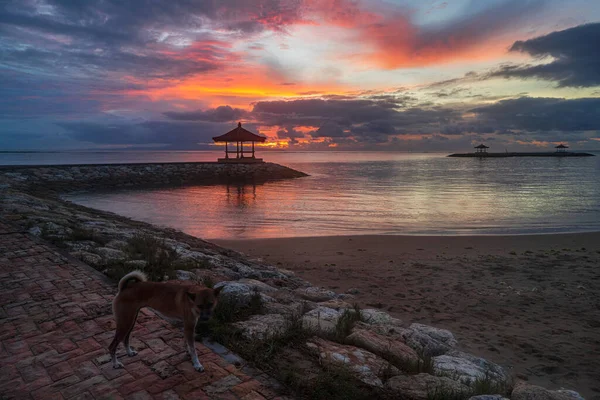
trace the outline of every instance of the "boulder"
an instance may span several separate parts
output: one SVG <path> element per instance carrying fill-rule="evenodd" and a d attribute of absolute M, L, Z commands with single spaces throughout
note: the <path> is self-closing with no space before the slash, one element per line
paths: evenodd
<path fill-rule="evenodd" d="M 256 339 L 263 340 L 269 337 L 282 333 L 286 329 L 287 323 L 284 316 L 280 314 L 267 314 L 265 315 L 253 315 L 247 320 L 234 323 L 233 326 L 237 328 L 241 331 L 242 336 L 248 339 Z"/>
<path fill-rule="evenodd" d="M 197 279 L 196 275 L 193 272 L 184 270 L 176 270 L 176 276 L 178 280 L 187 281 L 196 281 Z"/>
<path fill-rule="evenodd" d="M 365 309 L 361 311 L 361 317 L 362 321 L 368 324 L 373 325 L 401 325 L 402 321 L 398 319 L 392 317 L 387 313 L 380 310 L 374 309 Z"/>
<path fill-rule="evenodd" d="M 244 278 L 239 280 L 239 282 L 245 284 L 249 286 L 254 290 L 256 290 L 263 293 L 272 293 L 277 291 L 278 289 L 275 288 L 263 282 L 254 279 L 250 279 Z"/>
<path fill-rule="evenodd" d="M 328 333 L 333 333 L 338 320 L 343 313 L 331 308 L 320 306 L 304 314 L 302 318 L 304 328 L 309 329 L 314 329 L 321 332 Z"/>
<path fill-rule="evenodd" d="M 101 256 L 105 264 L 109 264 L 123 261 L 127 259 L 126 254 L 122 251 L 106 247 L 99 247 L 95 249 L 94 248 L 94 252 L 100 256 Z"/>
<path fill-rule="evenodd" d="M 436 375 L 447 375 L 451 376 L 456 380 L 470 384 L 478 379 L 490 379 L 497 382 L 507 382 L 508 376 L 501 366 L 498 365 L 479 357 L 474 356 L 470 354 L 454 350 L 444 355 L 433 357 L 433 365 Z"/>
<path fill-rule="evenodd" d="M 99 266 L 103 264 L 103 259 L 99 255 L 92 253 L 84 251 L 75 251 L 70 253 L 72 256 L 91 266 Z"/>
<path fill-rule="evenodd" d="M 342 311 L 346 309 L 352 309 L 353 307 L 351 304 L 340 299 L 333 299 L 328 301 L 320 302 L 319 301 L 318 306 L 321 306 L 334 309 L 340 311 Z"/>
<path fill-rule="evenodd" d="M 305 299 L 310 301 L 319 302 L 327 301 L 336 298 L 336 293 L 330 290 L 323 289 L 318 287 L 310 286 L 305 288 L 299 288 L 295 290 L 296 294 Z"/>
<path fill-rule="evenodd" d="M 398 375 L 400 371 L 381 358 L 370 352 L 353 346 L 343 345 L 320 338 L 313 338 L 307 342 L 307 347 L 319 356 L 321 362 L 331 365 L 344 366 L 360 380 L 368 385 L 378 387 L 383 387 L 383 383 L 381 377 L 384 375 Z"/>
<path fill-rule="evenodd" d="M 133 270 L 137 269 L 142 270 L 148 265 L 147 261 L 143 260 L 127 260 L 129 261 L 125 261 L 124 265 L 128 267 L 129 269 Z"/>
<path fill-rule="evenodd" d="M 407 344 L 419 353 L 428 356 L 436 356 L 444 354 L 451 350 L 458 343 L 450 331 L 443 329 L 436 328 L 425 325 L 413 323 L 409 328 L 404 330 L 398 329 Z"/>
<path fill-rule="evenodd" d="M 412 363 L 418 362 L 419 358 L 415 351 L 400 340 L 395 340 L 378 334 L 372 331 L 356 326 L 346 340 L 350 343 L 386 358 L 391 357 L 395 360 Z"/>
<path fill-rule="evenodd" d="M 250 302 L 253 296 L 257 292 L 263 302 L 274 302 L 273 298 L 262 293 L 256 291 L 250 286 L 246 284 L 235 281 L 224 281 L 216 284 L 214 288 L 224 287 L 223 288 L 220 293 L 220 298 L 235 301 L 240 306 L 247 306 Z"/>
<path fill-rule="evenodd" d="M 469 387 L 445 377 L 434 376 L 424 373 L 416 375 L 400 375 L 392 377 L 386 382 L 385 387 L 402 399 L 415 400 L 427 400 L 433 398 L 454 398 L 453 395 L 457 395 L 461 393 L 468 393 Z"/>
<path fill-rule="evenodd" d="M 562 389 L 553 391 L 548 390 L 541 387 L 525 383 L 526 382 L 520 382 L 515 387 L 511 395 L 511 400 L 584 400 L 584 398 L 574 391 Z"/>
<path fill-rule="evenodd" d="M 124 251 L 125 250 L 129 247 L 129 245 L 126 241 L 118 240 L 112 240 L 106 244 L 105 247 L 111 248 Z"/>

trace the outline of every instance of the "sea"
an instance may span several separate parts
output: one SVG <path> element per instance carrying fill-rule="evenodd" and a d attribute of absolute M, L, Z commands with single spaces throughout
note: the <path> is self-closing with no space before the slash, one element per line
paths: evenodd
<path fill-rule="evenodd" d="M 130 189 L 68 194 L 66 199 L 81 205 L 112 212 L 138 220 L 178 229 L 192 235 L 208 239 L 239 239 L 368 234 L 403 235 L 494 235 L 541 234 L 600 231 L 600 156 L 575 158 L 449 158 L 440 153 L 360 152 L 318 152 L 264 151 L 259 154 L 267 161 L 278 163 L 308 173 L 308 177 L 260 184 L 191 186 L 165 189 Z M 67 164 L 214 161 L 222 153 L 209 151 L 104 151 L 93 152 L 0 153 L 0 164 Z"/>

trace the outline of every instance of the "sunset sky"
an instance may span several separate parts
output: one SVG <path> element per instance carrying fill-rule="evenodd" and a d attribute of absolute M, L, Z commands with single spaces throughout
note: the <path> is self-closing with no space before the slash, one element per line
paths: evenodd
<path fill-rule="evenodd" d="M 296 150 L 356 150 L 439 151 L 466 150 L 482 141 L 495 150 L 547 149 L 562 141 L 577 149 L 600 149 L 600 0 L 450 0 L 444 1 L 382 0 L 9 0 L 0 2 L 0 150 L 83 149 L 144 149 L 191 150 L 216 149 L 210 137 L 225 133 L 241 121 L 247 129 L 267 136 L 267 146 Z"/>

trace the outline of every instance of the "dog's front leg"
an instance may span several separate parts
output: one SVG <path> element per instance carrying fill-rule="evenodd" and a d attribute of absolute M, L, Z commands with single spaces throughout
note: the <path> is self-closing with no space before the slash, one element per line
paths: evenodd
<path fill-rule="evenodd" d="M 200 362 L 198 358 L 196 349 L 195 347 L 194 332 L 197 319 L 192 320 L 194 321 L 186 321 L 184 325 L 184 335 L 186 342 L 187 348 L 191 358 L 194 367 L 196 371 L 200 372 L 204 372 L 204 367 Z"/>

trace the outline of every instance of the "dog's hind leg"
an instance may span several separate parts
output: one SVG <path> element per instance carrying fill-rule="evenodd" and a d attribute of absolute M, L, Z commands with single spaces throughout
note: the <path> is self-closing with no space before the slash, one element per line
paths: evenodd
<path fill-rule="evenodd" d="M 195 349 L 194 331 L 197 320 L 195 319 L 191 323 L 186 321 L 184 325 L 184 335 L 186 342 L 187 348 L 191 358 L 194 367 L 196 371 L 200 372 L 204 372 L 204 367 L 200 362 L 198 358 L 196 348 Z"/>
<path fill-rule="evenodd" d="M 128 356 L 132 357 L 133 356 L 137 355 L 137 351 L 134 350 L 130 345 L 130 336 L 138 316 L 139 312 L 139 310 L 138 310 L 135 315 L 132 322 L 131 327 L 126 336 L 124 341 L 124 345 Z"/>
<path fill-rule="evenodd" d="M 114 310 L 115 314 L 116 324 L 115 336 L 109 347 L 113 368 L 122 368 L 123 364 L 119 362 L 116 353 L 119 343 L 123 342 L 133 328 L 137 314 L 137 310 L 122 310 L 115 304 Z"/>

